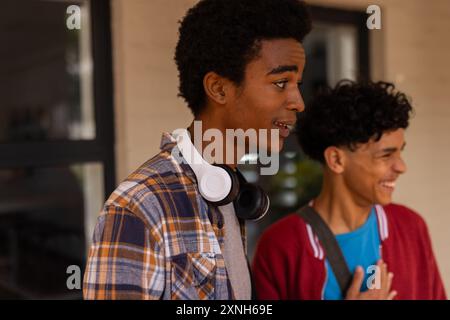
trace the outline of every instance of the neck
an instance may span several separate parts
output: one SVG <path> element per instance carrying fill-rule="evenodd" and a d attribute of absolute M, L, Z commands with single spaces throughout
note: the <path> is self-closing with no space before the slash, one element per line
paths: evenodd
<path fill-rule="evenodd" d="M 233 144 L 233 157 L 227 156 L 226 149 L 227 145 L 231 146 L 232 141 L 228 141 L 226 138 L 226 125 L 223 123 L 216 120 L 222 117 L 211 115 L 202 115 L 195 117 L 194 121 L 201 121 L 201 124 L 192 122 L 188 129 L 193 143 L 205 160 L 210 163 L 225 164 L 234 169 L 237 167 L 238 160 L 242 157 L 243 153 L 239 151 L 237 147 Z M 204 133 L 210 129 L 215 129 L 211 133 L 207 138 L 210 141 L 204 141 Z M 223 138 L 223 140 L 214 138 L 216 132 L 220 132 Z"/>
<path fill-rule="evenodd" d="M 372 204 L 363 204 L 362 201 L 358 201 L 348 188 L 347 189 L 341 176 L 332 176 L 332 173 L 325 172 L 324 177 L 323 186 L 321 192 L 314 202 L 313 207 L 320 215 L 328 225 L 334 234 L 340 234 L 350 232 L 362 226 L 366 221 L 372 208 Z"/>

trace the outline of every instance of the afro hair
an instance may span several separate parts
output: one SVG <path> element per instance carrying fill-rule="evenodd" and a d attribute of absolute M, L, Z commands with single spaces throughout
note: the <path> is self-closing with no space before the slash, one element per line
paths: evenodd
<path fill-rule="evenodd" d="M 261 40 L 293 38 L 301 43 L 311 29 L 311 20 L 306 6 L 301 0 L 202 0 L 189 10 L 186 15 L 180 23 L 179 38 L 175 52 L 175 60 L 179 73 L 179 96 L 184 98 L 194 115 L 201 113 L 206 105 L 206 97 L 203 85 L 203 78 L 209 72 L 214 72 L 232 81 L 237 85 L 241 85 L 244 78 L 246 65 L 259 54 Z"/>

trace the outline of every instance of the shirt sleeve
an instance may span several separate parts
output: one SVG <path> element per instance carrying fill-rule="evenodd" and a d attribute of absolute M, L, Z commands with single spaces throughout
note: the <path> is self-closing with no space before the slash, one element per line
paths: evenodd
<path fill-rule="evenodd" d="M 165 277 L 164 272 L 164 254 L 161 248 L 161 241 L 154 230 L 144 222 L 141 218 L 124 208 L 112 205 L 105 207 L 103 214 L 99 218 L 94 232 L 93 241 L 89 251 L 83 283 L 83 297 L 90 300 L 95 299 L 131 299 L 138 300 L 159 299 L 163 293 Z"/>

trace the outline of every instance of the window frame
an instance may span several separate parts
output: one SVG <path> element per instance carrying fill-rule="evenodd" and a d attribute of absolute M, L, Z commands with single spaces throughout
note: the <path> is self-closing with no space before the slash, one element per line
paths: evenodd
<path fill-rule="evenodd" d="M 366 26 L 366 22 L 368 17 L 366 12 L 347 9 L 343 9 L 310 5 L 309 8 L 313 24 L 318 22 L 325 23 L 331 23 L 351 25 L 356 27 L 357 33 L 357 42 L 358 64 L 359 71 L 358 76 L 358 80 L 365 81 L 371 79 L 370 66 L 370 36 L 368 28 Z"/>

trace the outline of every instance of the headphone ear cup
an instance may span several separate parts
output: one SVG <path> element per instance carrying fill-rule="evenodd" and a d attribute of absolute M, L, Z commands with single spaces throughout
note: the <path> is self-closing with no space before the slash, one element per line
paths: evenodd
<path fill-rule="evenodd" d="M 212 203 L 216 206 L 222 206 L 232 202 L 235 200 L 239 192 L 240 188 L 240 182 L 236 173 L 231 168 L 226 165 L 220 164 L 214 164 L 214 166 L 219 167 L 225 170 L 228 174 L 230 176 L 232 185 L 229 194 L 223 199 L 219 201 Z"/>
<path fill-rule="evenodd" d="M 242 184 L 241 182 L 241 188 L 239 194 L 234 202 L 234 206 L 236 214 L 240 219 L 249 220 L 253 220 L 255 221 L 261 219 L 268 211 L 270 203 L 269 199 L 267 195 L 262 188 L 256 185 L 246 183 Z"/>

